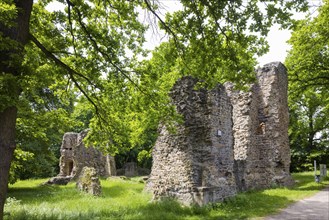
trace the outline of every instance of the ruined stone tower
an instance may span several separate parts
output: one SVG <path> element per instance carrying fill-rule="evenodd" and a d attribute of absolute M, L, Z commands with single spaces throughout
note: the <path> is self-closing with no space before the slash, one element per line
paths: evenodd
<path fill-rule="evenodd" d="M 240 191 L 261 188 L 266 188 L 277 185 L 288 185 L 292 183 L 289 171 L 290 161 L 290 151 L 288 137 L 288 125 L 289 123 L 287 97 L 287 76 L 285 67 L 280 63 L 270 63 L 257 70 L 257 82 L 253 84 L 249 92 L 233 91 L 228 85 L 226 87 L 230 96 L 233 109 L 233 125 L 234 147 L 235 173 L 237 186 Z"/>
<path fill-rule="evenodd" d="M 210 202 L 214 202 L 234 195 L 236 191 L 233 169 L 234 162 L 233 157 L 232 112 L 232 108 L 224 87 L 220 85 L 210 91 L 203 89 L 195 90 L 194 86 L 198 82 L 190 77 L 184 77 L 174 85 L 171 94 L 172 101 L 177 107 L 177 111 L 183 116 L 184 122 L 182 125 L 177 125 L 177 129 L 175 134 L 170 134 L 164 126 L 161 129 L 160 135 L 153 150 L 153 165 L 147 188 L 153 192 L 155 198 L 164 197 L 173 197 L 185 204 L 195 203 L 202 205 Z"/>
<path fill-rule="evenodd" d="M 171 98 L 177 110 L 183 117 L 184 123 L 176 126 L 176 133 L 169 133 L 164 126 L 160 127 L 160 133 L 153 150 L 153 162 L 152 171 L 146 188 L 153 193 L 155 199 L 163 197 L 173 197 L 186 204 L 196 203 L 201 205 L 210 202 L 215 202 L 234 195 L 239 191 L 257 188 L 266 188 L 276 185 L 288 185 L 292 182 L 289 171 L 290 161 L 290 151 L 288 143 L 287 77 L 285 67 L 280 63 L 270 63 L 257 71 L 257 82 L 251 86 L 248 92 L 234 91 L 230 84 L 223 86 L 219 85 L 211 90 L 195 89 L 196 80 L 189 77 L 184 77 L 175 84 L 171 93 Z"/>
<path fill-rule="evenodd" d="M 115 175 L 115 165 L 114 158 L 109 155 L 104 155 L 96 149 L 92 147 L 85 147 L 83 142 L 83 138 L 87 135 L 87 130 L 80 133 L 69 132 L 64 134 L 62 143 L 60 151 L 61 151 L 60 164 L 60 172 L 57 177 L 66 177 L 68 176 L 74 178 L 78 177 L 85 166 L 94 167 L 100 176 L 110 176 Z"/>

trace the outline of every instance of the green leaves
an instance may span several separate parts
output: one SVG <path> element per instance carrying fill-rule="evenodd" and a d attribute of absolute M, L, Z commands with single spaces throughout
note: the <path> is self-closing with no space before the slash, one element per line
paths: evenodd
<path fill-rule="evenodd" d="M 19 171 L 23 170 L 24 168 L 22 162 L 25 161 L 31 160 L 34 156 L 34 154 L 20 149 L 15 149 L 14 154 L 14 158 L 10 168 L 9 175 L 9 182 L 10 184 L 14 184 L 19 178 Z"/>
<path fill-rule="evenodd" d="M 273 1 L 269 2 L 257 1 L 206 1 L 198 0 L 194 1 L 181 1 L 184 9 L 166 15 L 166 22 L 168 26 L 160 26 L 171 35 L 173 42 L 182 61 L 181 67 L 178 71 L 180 75 L 190 75 L 203 80 L 207 86 L 212 86 L 219 82 L 233 81 L 240 87 L 254 80 L 254 68 L 256 64 L 256 55 L 260 56 L 268 51 L 268 46 L 263 37 L 267 35 L 272 24 L 277 23 L 281 24 L 285 28 L 290 27 L 292 23 L 291 14 L 293 9 L 300 10 L 305 10 L 306 1 Z"/>
<path fill-rule="evenodd" d="M 13 0 L 4 0 L 0 2 L 0 23 L 8 27 L 13 26 L 15 23 L 12 21 L 16 18 L 17 14 L 17 10 L 15 5 L 13 2 Z"/>
<path fill-rule="evenodd" d="M 325 0 L 320 8 L 318 16 L 312 19 L 308 18 L 297 23 L 296 27 L 289 42 L 292 46 L 285 63 L 288 69 L 289 83 L 289 105 L 291 110 L 290 137 L 294 168 L 306 167 L 306 163 L 311 163 L 314 159 L 322 161 L 326 161 L 329 157 L 328 142 L 329 144 L 328 134 L 329 124 L 326 119 L 329 115 L 329 95 L 328 91 L 329 81 L 329 71 L 328 67 L 329 63 L 329 31 L 329 1 Z"/>
<path fill-rule="evenodd" d="M 10 107 L 18 104 L 17 94 L 18 84 L 17 86 L 17 81 L 19 77 L 11 75 L 12 74 L 1 73 L 0 71 L 0 112 L 1 112 L 8 107 Z"/>
<path fill-rule="evenodd" d="M 327 88 L 329 84 L 329 71 L 328 67 L 329 61 L 329 22 L 329 2 L 324 0 L 324 5 L 319 10 L 319 15 L 312 20 L 306 20 L 299 22 L 297 27 L 289 41 L 293 48 L 289 52 L 286 62 L 286 64 L 290 72 L 289 76 L 293 84 L 300 87 L 299 93 L 300 92 L 310 87 L 315 88 L 323 92 L 327 92 Z"/>

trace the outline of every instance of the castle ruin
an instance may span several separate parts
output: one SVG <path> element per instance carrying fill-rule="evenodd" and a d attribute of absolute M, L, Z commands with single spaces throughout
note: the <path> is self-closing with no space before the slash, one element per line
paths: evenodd
<path fill-rule="evenodd" d="M 88 131 L 86 130 L 80 133 L 68 132 L 64 134 L 62 144 L 60 149 L 61 155 L 59 164 L 60 168 L 60 172 L 57 177 L 69 177 L 72 179 L 76 179 L 80 174 L 84 166 L 85 167 L 94 167 L 98 175 L 105 177 L 116 175 L 115 162 L 113 157 L 109 155 L 104 155 L 96 149 L 92 147 L 86 147 L 83 142 L 84 137 L 86 136 Z"/>
<path fill-rule="evenodd" d="M 178 113 L 182 115 L 184 122 L 176 125 L 176 133 L 169 133 L 165 126 L 160 127 L 160 134 L 152 152 L 153 160 L 152 170 L 146 188 L 153 193 L 155 199 L 166 197 L 173 197 L 185 204 L 197 204 L 202 205 L 211 202 L 216 202 L 235 195 L 239 191 L 268 188 L 276 185 L 286 186 L 292 184 L 292 179 L 289 172 L 290 160 L 290 152 L 288 138 L 288 125 L 289 121 L 287 99 L 287 76 L 285 67 L 280 63 L 270 63 L 257 70 L 257 80 L 247 92 L 233 90 L 232 84 L 218 85 L 213 90 L 195 89 L 197 80 L 190 77 L 184 77 L 175 84 L 170 95 Z"/>

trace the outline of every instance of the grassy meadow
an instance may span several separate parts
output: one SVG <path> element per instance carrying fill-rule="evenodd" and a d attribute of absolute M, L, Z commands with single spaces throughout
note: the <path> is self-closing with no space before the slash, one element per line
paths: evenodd
<path fill-rule="evenodd" d="M 152 197 L 150 194 L 143 191 L 145 185 L 140 178 L 122 179 L 118 177 L 106 179 L 102 180 L 102 196 L 96 197 L 77 191 L 73 182 L 65 186 L 54 186 L 40 185 L 47 179 L 29 180 L 20 181 L 9 187 L 8 198 L 5 207 L 5 214 L 4 219 L 23 220 L 29 219 L 33 220 L 38 219 L 42 220 L 53 219 L 144 219 L 156 220 L 157 219 L 166 219 L 170 220 L 179 219 L 241 219 L 260 218 L 276 212 L 294 202 L 301 199 L 312 195 L 329 184 L 328 179 L 319 184 L 315 183 L 313 173 L 303 173 L 293 174 L 297 184 L 292 188 L 276 188 L 264 190 L 241 193 L 235 197 L 220 203 L 213 204 L 202 207 L 193 206 L 189 207 L 182 206 L 173 200 L 167 200 L 159 202 L 151 202 Z"/>

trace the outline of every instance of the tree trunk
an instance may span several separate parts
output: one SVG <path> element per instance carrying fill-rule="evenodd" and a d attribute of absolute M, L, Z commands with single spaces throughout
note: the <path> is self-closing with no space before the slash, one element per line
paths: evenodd
<path fill-rule="evenodd" d="M 0 150 L 1 154 L 0 167 L 0 200 L 1 198 L 0 205 L 0 219 L 4 218 L 3 217 L 3 210 L 6 197 L 8 182 L 9 171 L 12 158 L 15 147 L 15 129 L 17 113 L 17 107 L 10 107 L 1 112 L 0 113 Z"/>
<path fill-rule="evenodd" d="M 6 37 L 18 43 L 17 45 L 7 44 L 13 46 L 9 49 L 0 51 L 0 74 L 3 76 L 10 75 L 15 76 L 19 76 L 23 74 L 22 69 L 22 63 L 24 55 L 24 45 L 28 42 L 29 30 L 29 21 L 32 9 L 33 0 L 14 0 L 14 3 L 17 9 L 17 16 L 13 21 L 15 25 L 11 27 L 9 27 L 4 24 L 0 23 L 0 32 Z M 0 114 L 0 151 L 1 155 L 0 162 L 0 220 L 4 219 L 3 218 L 4 205 L 7 193 L 9 170 L 14 150 L 16 146 L 15 141 L 17 110 L 17 108 L 14 103 L 6 102 L 5 101 L 1 103 Z M 7 82 L 2 82 L 0 93 L 3 96 L 8 97 L 9 100 L 17 100 L 21 89 L 16 80 L 11 80 L 10 86 L 5 83 Z M 6 43 L 5 41 L 0 43 Z"/>
<path fill-rule="evenodd" d="M 315 113 L 315 109 L 310 106 L 310 108 L 308 114 L 308 127 L 309 125 L 308 132 L 308 153 L 312 152 L 314 149 L 314 134 L 315 136 L 314 128 L 313 119 L 314 121 L 313 117 Z"/>

